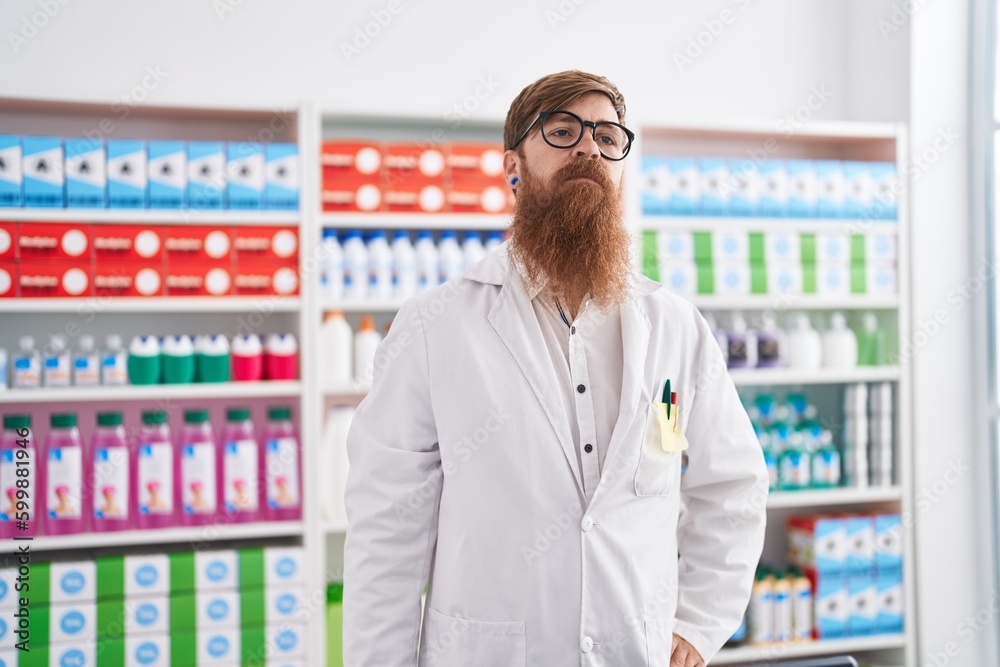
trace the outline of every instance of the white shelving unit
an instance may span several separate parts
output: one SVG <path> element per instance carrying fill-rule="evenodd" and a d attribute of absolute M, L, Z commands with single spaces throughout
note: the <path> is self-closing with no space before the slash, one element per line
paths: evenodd
<path fill-rule="evenodd" d="M 134 530 L 98 533 L 71 534 L 60 536 L 36 536 L 30 543 L 31 550 L 44 552 L 99 549 L 117 547 L 148 546 L 179 544 L 196 544 L 200 546 L 212 542 L 301 537 L 305 531 L 303 522 L 256 522 L 252 523 L 167 528 L 155 530 Z"/>
<path fill-rule="evenodd" d="M 0 221 L 35 222 L 78 222 L 108 224 L 179 224 L 261 226 L 298 224 L 300 217 L 299 213 L 284 211 L 264 211 L 168 209 L 106 209 L 84 208 L 80 209 L 10 208 L 0 208 Z"/>
<path fill-rule="evenodd" d="M 298 381 L 265 381 L 249 383 L 232 382 L 158 385 L 137 385 L 86 387 L 15 389 L 0 393 L 0 403 L 66 403 L 89 402 L 144 401 L 163 399 L 225 399 L 287 397 L 301 397 L 304 385 Z"/>
<path fill-rule="evenodd" d="M 856 638 L 758 646 L 751 646 L 722 649 L 710 665 L 760 664 L 771 664 L 777 661 L 818 656 L 849 655 L 894 649 L 903 649 L 907 644 L 906 635 L 885 635 Z"/>

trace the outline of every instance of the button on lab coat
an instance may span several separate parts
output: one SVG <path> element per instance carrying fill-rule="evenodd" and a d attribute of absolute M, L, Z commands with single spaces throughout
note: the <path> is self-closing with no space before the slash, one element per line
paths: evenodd
<path fill-rule="evenodd" d="M 355 412 L 347 443 L 350 466 L 345 498 L 349 525 L 345 544 L 344 654 L 347 667 L 559 667 L 668 665 L 673 632 L 688 640 L 708 662 L 736 629 L 746 608 L 764 536 L 767 477 L 761 449 L 726 368 L 722 353 L 706 322 L 691 304 L 634 271 L 631 296 L 621 307 L 624 363 L 620 408 L 598 486 L 587 504 L 566 411 L 539 327 L 518 272 L 509 266 L 506 242 L 460 275 L 405 302 L 377 351 L 373 387 Z M 682 428 L 689 444 L 687 470 L 681 477 L 681 455 L 655 446 L 657 422 L 651 408 L 668 377 L 678 395 Z"/>

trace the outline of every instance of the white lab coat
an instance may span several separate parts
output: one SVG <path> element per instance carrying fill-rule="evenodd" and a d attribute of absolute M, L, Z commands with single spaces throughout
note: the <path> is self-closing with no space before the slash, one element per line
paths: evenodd
<path fill-rule="evenodd" d="M 350 468 L 345 497 L 349 524 L 345 545 L 344 652 L 346 667 L 553 667 L 669 665 L 672 632 L 686 638 L 708 661 L 735 631 L 746 608 L 764 536 L 767 477 L 762 452 L 710 329 L 693 305 L 636 272 L 632 297 L 621 307 L 624 362 L 621 404 L 598 487 L 587 505 L 567 414 L 537 321 L 516 269 L 509 269 L 506 242 L 457 277 L 406 301 L 378 349 L 373 387 L 356 412 L 347 440 Z M 679 453 L 665 454 L 648 430 L 658 428 L 650 408 L 668 377 L 677 395 L 689 449 L 687 470 L 682 477 Z M 428 585 L 423 616 L 420 596 Z"/>

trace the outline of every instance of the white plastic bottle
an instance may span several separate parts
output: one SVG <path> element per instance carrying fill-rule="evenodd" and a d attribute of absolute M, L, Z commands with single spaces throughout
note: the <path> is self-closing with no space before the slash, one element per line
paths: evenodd
<path fill-rule="evenodd" d="M 105 349 L 102 355 L 101 366 L 102 385 L 124 385 L 128 383 L 127 364 L 127 353 L 123 346 L 121 336 L 115 334 L 107 335 Z"/>
<path fill-rule="evenodd" d="M 445 230 L 442 233 L 438 243 L 438 247 L 440 258 L 440 278 L 439 282 L 444 282 L 460 274 L 463 270 L 463 264 L 464 260 L 462 251 L 458 243 L 456 234 L 454 230 Z"/>
<path fill-rule="evenodd" d="M 824 332 L 822 339 L 823 343 L 823 366 L 830 368 L 852 368 L 857 366 L 858 356 L 857 339 L 853 331 L 847 328 L 845 316 L 839 312 L 834 312 L 831 317 L 830 329 Z"/>
<path fill-rule="evenodd" d="M 320 332 L 320 344 L 321 362 L 319 375 L 321 386 L 325 388 L 339 390 L 351 387 L 353 370 L 352 360 L 354 344 L 353 332 L 342 311 L 331 311 L 326 313 Z"/>
<path fill-rule="evenodd" d="M 792 611 L 793 639 L 797 641 L 808 641 L 812 638 L 813 622 L 813 603 L 812 586 L 810 580 L 797 571 L 792 571 Z"/>
<path fill-rule="evenodd" d="M 496 230 L 492 230 L 487 233 L 485 244 L 485 252 L 489 253 L 495 248 L 501 245 L 504 241 L 503 232 Z"/>
<path fill-rule="evenodd" d="M 416 252 L 410 240 L 407 230 L 398 230 L 392 243 L 393 283 L 394 298 L 404 300 L 412 296 L 416 293 L 418 285 Z"/>
<path fill-rule="evenodd" d="M 766 644 L 771 642 L 773 637 L 774 609 L 774 592 L 772 580 L 765 572 L 759 569 L 752 590 L 748 614 L 748 631 L 749 639 L 752 644 Z"/>
<path fill-rule="evenodd" d="M 64 336 L 57 334 L 50 337 L 50 343 L 46 349 L 43 362 L 44 374 L 44 387 L 66 387 L 71 385 L 71 375 L 70 354 L 67 348 L 67 342 Z"/>
<path fill-rule="evenodd" d="M 792 588 L 790 580 L 779 571 L 776 576 L 774 583 L 773 597 L 774 603 L 774 623 L 772 633 L 772 642 L 790 642 L 793 638 L 793 625 Z"/>
<path fill-rule="evenodd" d="M 368 252 L 359 229 L 349 231 L 343 245 L 345 268 L 344 274 L 345 278 L 345 299 L 360 301 L 368 297 L 369 269 Z"/>
<path fill-rule="evenodd" d="M 321 244 L 321 295 L 324 299 L 332 301 L 344 298 L 345 266 L 344 252 L 337 237 L 336 230 L 332 228 L 324 228 Z"/>
<path fill-rule="evenodd" d="M 373 231 L 367 243 L 367 248 L 369 260 L 369 297 L 373 299 L 386 300 L 392 297 L 393 291 L 393 252 L 388 243 L 385 232 L 381 230 Z"/>
<path fill-rule="evenodd" d="M 100 384 L 100 363 L 93 336 L 87 335 L 81 335 L 78 344 L 78 351 L 74 354 L 73 365 L 73 385 L 78 386 L 96 386 Z"/>
<path fill-rule="evenodd" d="M 440 258 L 438 249 L 429 230 L 423 230 L 418 233 L 415 249 L 417 266 L 417 290 L 422 290 L 438 285 L 440 278 Z"/>
<path fill-rule="evenodd" d="M 463 263 L 465 269 L 479 261 L 485 254 L 485 250 L 483 246 L 479 231 L 467 231 L 464 237 L 462 245 L 463 256 L 464 258 Z"/>
<path fill-rule="evenodd" d="M 41 356 L 35 348 L 34 338 L 30 336 L 22 336 L 19 341 L 19 351 L 14 357 L 12 387 L 17 388 L 37 388 L 41 386 Z"/>
<path fill-rule="evenodd" d="M 383 338 L 376 329 L 373 316 L 367 313 L 361 317 L 359 330 L 356 335 L 354 349 L 355 354 L 354 365 L 355 379 L 360 386 L 364 388 L 372 387 L 376 349 Z"/>
<path fill-rule="evenodd" d="M 812 370 L 819 368 L 822 360 L 822 344 L 819 334 L 812 326 L 807 313 L 798 313 L 794 318 L 792 326 L 787 334 L 787 360 L 789 368 Z"/>

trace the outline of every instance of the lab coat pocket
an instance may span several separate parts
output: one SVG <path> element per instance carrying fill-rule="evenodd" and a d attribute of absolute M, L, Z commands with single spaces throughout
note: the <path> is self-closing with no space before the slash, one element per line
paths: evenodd
<path fill-rule="evenodd" d="M 670 664 L 674 622 L 674 618 L 662 618 L 644 620 L 644 628 L 646 640 L 647 662 L 648 667 L 658 667 Z"/>
<path fill-rule="evenodd" d="M 526 667 L 525 631 L 523 622 L 484 622 L 454 617 L 428 607 L 424 628 L 425 635 L 420 665 L 424 667 L 468 667 L 472 665 L 479 667 Z"/>
<path fill-rule="evenodd" d="M 642 439 L 634 483 L 637 496 L 666 496 L 671 494 L 679 474 L 679 464 L 682 454 L 679 450 L 665 451 L 663 443 L 662 422 L 656 403 L 648 403 L 644 434 Z"/>

